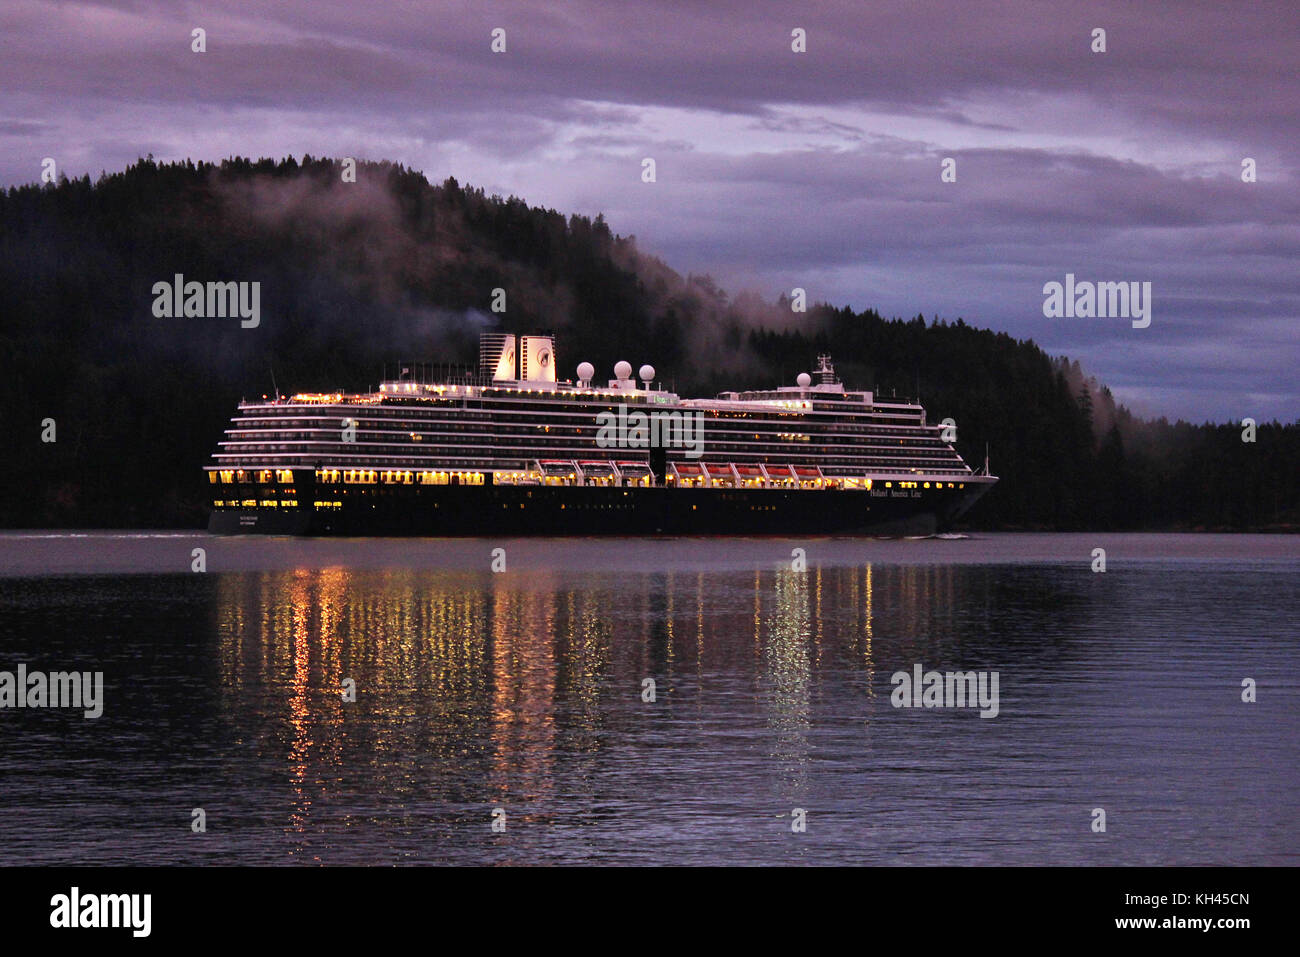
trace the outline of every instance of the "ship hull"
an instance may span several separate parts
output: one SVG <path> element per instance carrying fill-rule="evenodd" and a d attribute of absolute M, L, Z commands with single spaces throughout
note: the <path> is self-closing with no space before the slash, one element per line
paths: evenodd
<path fill-rule="evenodd" d="M 210 516 L 209 531 L 218 534 L 338 536 L 649 535 L 875 534 L 913 535 L 945 530 L 973 504 L 989 486 L 968 480 L 964 489 L 870 490 L 693 489 L 547 486 L 454 486 L 373 488 L 338 496 L 338 506 L 315 508 L 216 508 Z"/>

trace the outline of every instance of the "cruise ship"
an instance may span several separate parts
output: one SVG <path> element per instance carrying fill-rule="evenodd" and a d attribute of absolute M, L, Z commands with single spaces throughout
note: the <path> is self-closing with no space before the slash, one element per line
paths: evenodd
<path fill-rule="evenodd" d="M 987 466 L 976 472 L 958 454 L 941 424 L 929 423 L 920 403 L 845 389 L 825 354 L 793 384 L 760 391 L 724 392 L 711 399 L 683 398 L 660 387 L 653 367 L 620 361 L 601 385 L 590 362 L 579 363 L 573 380 L 559 380 L 553 335 L 482 334 L 478 370 L 428 379 L 410 368 L 366 394 L 316 393 L 241 402 L 205 473 L 212 507 L 209 530 L 221 534 L 337 535 L 490 535 L 927 534 L 947 528 L 997 481 Z"/>

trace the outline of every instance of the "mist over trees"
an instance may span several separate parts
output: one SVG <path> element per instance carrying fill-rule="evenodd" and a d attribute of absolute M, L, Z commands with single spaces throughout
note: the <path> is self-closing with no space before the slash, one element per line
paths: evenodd
<path fill-rule="evenodd" d="M 205 519 L 202 472 L 240 397 L 332 389 L 365 391 L 399 363 L 475 364 L 479 331 L 555 331 L 562 378 L 585 359 L 603 376 L 618 359 L 655 364 L 665 385 L 688 396 L 788 383 L 828 351 L 848 386 L 923 399 L 931 422 L 954 418 L 962 456 L 981 465 L 987 444 L 999 484 L 967 518 L 971 527 L 1070 529 L 1199 528 L 1294 528 L 1300 520 L 1300 424 L 1259 423 L 1255 443 L 1242 442 L 1242 425 L 1139 420 L 1070 360 L 1046 355 L 1036 344 L 956 322 L 894 319 L 817 303 L 793 314 L 787 301 L 726 294 L 707 276 L 681 275 L 597 218 L 568 215 L 448 181 L 435 186 L 400 165 L 361 162 L 354 182 L 344 182 L 338 160 L 296 159 L 160 164 L 146 158 L 122 172 L 0 192 L 0 398 L 15 449 L 0 480 L 0 525 L 7 527 L 199 527 Z M 257 328 L 241 328 L 238 318 L 156 318 L 152 288 L 179 275 L 202 282 L 261 282 L 261 317 Z M 494 289 L 506 290 L 505 314 L 490 311 Z M 58 441 L 41 441 L 52 419 Z"/>

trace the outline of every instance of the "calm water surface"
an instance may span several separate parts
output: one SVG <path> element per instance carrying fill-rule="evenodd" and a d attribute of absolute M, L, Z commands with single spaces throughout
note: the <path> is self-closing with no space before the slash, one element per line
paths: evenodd
<path fill-rule="evenodd" d="M 505 864 L 541 863 L 1300 864 L 1300 539 L 1265 536 L 996 535 L 953 541 L 727 539 L 625 540 L 357 540 L 217 539 L 205 535 L 0 534 L 0 670 L 103 670 L 105 714 L 87 721 L 79 711 L 0 709 L 0 863 Z M 989 721 L 973 710 L 892 708 L 890 675 L 920 662 L 927 670 L 999 672 L 1000 714 Z M 1107 573 L 1091 572 L 1093 548 L 1107 548 Z M 208 833 L 191 833 L 191 810 L 206 810 Z M 1258 703 L 1241 702 L 1241 680 L 1258 682 Z M 1107 833 L 1092 833 L 1092 809 L 1106 809 Z M 793 808 L 806 810 L 807 832 L 791 833 Z M 193 548 L 206 549 L 206 573 L 191 572 Z M 791 549 L 806 550 L 807 571 L 791 570 Z M 341 701 L 342 679 L 356 681 L 357 702 Z M 506 572 L 490 570 L 495 547 L 505 547 Z M 655 679 L 656 701 L 642 701 L 644 679 Z M 505 832 L 490 829 L 495 808 L 505 811 Z"/>

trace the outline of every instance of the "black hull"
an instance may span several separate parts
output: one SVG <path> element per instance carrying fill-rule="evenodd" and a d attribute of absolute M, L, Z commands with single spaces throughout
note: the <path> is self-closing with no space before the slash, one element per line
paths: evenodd
<path fill-rule="evenodd" d="M 755 489 L 751 490 L 516 486 L 406 486 L 348 489 L 340 508 L 218 508 L 211 515 L 208 531 L 221 534 L 380 536 L 669 535 L 856 534 L 929 534 L 946 528 L 983 494 L 989 484 L 967 482 L 967 488 L 863 491 Z"/>

